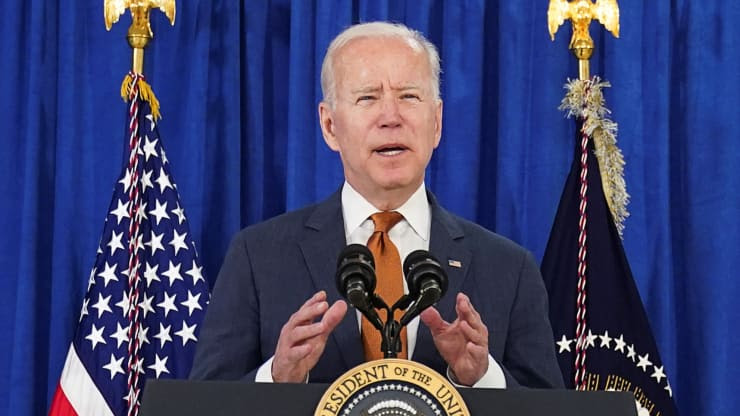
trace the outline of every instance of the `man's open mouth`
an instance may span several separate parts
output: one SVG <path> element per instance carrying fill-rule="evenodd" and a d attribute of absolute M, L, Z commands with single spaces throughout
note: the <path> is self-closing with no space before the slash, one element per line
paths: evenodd
<path fill-rule="evenodd" d="M 375 152 L 381 155 L 386 156 L 393 156 L 397 155 L 408 149 L 404 146 L 395 144 L 390 144 L 392 145 L 387 145 L 379 147 L 380 148 L 375 149 Z"/>

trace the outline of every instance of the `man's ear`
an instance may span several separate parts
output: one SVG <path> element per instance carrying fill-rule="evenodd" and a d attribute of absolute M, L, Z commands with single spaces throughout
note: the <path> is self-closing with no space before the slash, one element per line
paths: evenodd
<path fill-rule="evenodd" d="M 441 137 L 442 127 L 443 105 L 443 100 L 439 99 L 435 111 L 435 141 L 434 148 L 436 149 L 440 143 Z"/>
<path fill-rule="evenodd" d="M 334 123 L 333 112 L 329 104 L 324 101 L 320 102 L 318 107 L 319 119 L 323 137 L 328 147 L 334 151 L 339 151 L 339 148 L 335 133 L 334 134 L 335 127 Z"/>

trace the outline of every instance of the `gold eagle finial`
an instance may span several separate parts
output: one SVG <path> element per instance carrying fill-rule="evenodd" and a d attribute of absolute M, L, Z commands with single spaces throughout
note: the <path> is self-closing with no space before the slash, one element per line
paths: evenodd
<path fill-rule="evenodd" d="M 175 0 L 104 0 L 104 14 L 106 29 L 109 30 L 114 23 L 118 22 L 120 16 L 124 13 L 127 8 L 130 8 L 132 15 L 138 10 L 146 12 L 153 8 L 159 8 L 167 17 L 172 25 L 174 25 L 176 11 Z"/>
<path fill-rule="evenodd" d="M 550 0 L 548 8 L 548 28 L 552 41 L 559 27 L 568 19 L 572 21 L 573 33 L 569 47 L 580 61 L 588 61 L 593 51 L 594 43 L 589 33 L 589 25 L 594 18 L 602 23 L 615 37 L 619 38 L 619 8 L 616 0 L 580 0 Z M 584 74 L 582 68 L 581 73 L 582 80 Z M 586 79 L 588 77 L 586 63 Z"/>
<path fill-rule="evenodd" d="M 104 0 L 104 18 L 107 30 L 110 30 L 113 24 L 118 22 L 120 16 L 125 12 L 127 8 L 131 11 L 132 23 L 128 30 L 127 38 L 131 47 L 134 49 L 134 58 L 133 71 L 137 73 L 141 73 L 143 68 L 143 50 L 153 37 L 149 20 L 150 10 L 154 8 L 159 8 L 167 17 L 172 25 L 174 26 L 176 10 L 175 0 Z"/>
<path fill-rule="evenodd" d="M 595 0 L 595 4 L 588 0 L 577 0 L 573 1 L 563 0 L 550 0 L 548 11 L 548 26 L 552 41 L 558 28 L 568 19 L 572 20 L 574 28 L 574 38 L 576 34 L 588 36 L 588 27 L 592 19 L 596 19 L 604 25 L 615 37 L 619 38 L 619 10 L 616 0 Z"/>

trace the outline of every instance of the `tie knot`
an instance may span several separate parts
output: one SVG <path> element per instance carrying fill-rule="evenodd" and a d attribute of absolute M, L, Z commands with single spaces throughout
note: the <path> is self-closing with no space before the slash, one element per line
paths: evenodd
<path fill-rule="evenodd" d="M 374 214 L 370 216 L 375 225 L 375 232 L 381 232 L 386 233 L 396 224 L 403 219 L 403 215 L 395 211 L 382 211 Z"/>

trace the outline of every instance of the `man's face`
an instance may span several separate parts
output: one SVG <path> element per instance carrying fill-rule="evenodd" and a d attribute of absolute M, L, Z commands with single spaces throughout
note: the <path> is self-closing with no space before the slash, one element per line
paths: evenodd
<path fill-rule="evenodd" d="M 423 181 L 425 169 L 441 137 L 442 103 L 432 93 L 431 68 L 423 51 L 416 51 L 403 39 L 391 37 L 355 39 L 343 46 L 334 57 L 335 101 L 333 110 L 327 103 L 320 103 L 319 110 L 323 135 L 329 147 L 340 154 L 346 179 L 357 191 L 370 200 L 383 200 L 385 195 L 410 195 Z"/>

